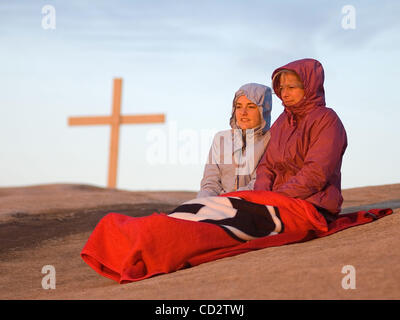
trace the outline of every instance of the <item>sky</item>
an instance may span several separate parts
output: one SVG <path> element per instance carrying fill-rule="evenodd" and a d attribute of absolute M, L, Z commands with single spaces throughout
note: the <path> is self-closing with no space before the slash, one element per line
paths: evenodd
<path fill-rule="evenodd" d="M 342 164 L 342 188 L 400 183 L 400 88 L 399 84 L 400 28 L 400 1 L 332 1 L 324 0 L 306 1 L 228 0 L 84 1 L 26 0 L 0 1 L 0 187 L 13 187 L 55 183 L 77 183 L 106 187 L 107 181 L 110 126 L 68 126 L 68 117 L 109 115 L 111 111 L 113 78 L 123 77 L 121 113 L 126 115 L 164 113 L 167 121 L 161 124 L 121 125 L 120 132 L 117 188 L 128 190 L 179 190 L 198 191 L 212 137 L 216 132 L 228 129 L 234 93 L 242 85 L 251 81 L 271 86 L 271 74 L 277 68 L 296 59 L 313 58 L 321 62 L 325 71 L 326 105 L 336 111 L 346 128 L 349 143 Z M 272 123 L 283 110 L 280 100 L 273 95 Z"/>

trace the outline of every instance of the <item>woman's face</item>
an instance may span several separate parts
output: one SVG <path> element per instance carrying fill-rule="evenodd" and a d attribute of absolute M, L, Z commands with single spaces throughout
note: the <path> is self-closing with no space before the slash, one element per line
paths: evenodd
<path fill-rule="evenodd" d="M 299 78 L 294 74 L 287 73 L 283 73 L 280 77 L 280 92 L 281 98 L 285 106 L 292 106 L 296 104 L 303 99 L 304 95 L 304 91 L 303 86 Z"/>
<path fill-rule="evenodd" d="M 261 118 L 260 113 L 258 109 L 258 106 L 248 99 L 243 95 L 236 100 L 235 111 L 236 123 L 240 129 L 253 129 L 261 124 Z"/>

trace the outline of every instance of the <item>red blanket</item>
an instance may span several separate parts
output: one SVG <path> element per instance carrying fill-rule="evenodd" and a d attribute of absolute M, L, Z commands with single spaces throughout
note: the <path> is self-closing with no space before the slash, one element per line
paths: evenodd
<path fill-rule="evenodd" d="M 245 242 L 233 237 L 220 226 L 212 223 L 192 221 L 174 218 L 164 213 L 156 213 L 143 217 L 131 217 L 116 213 L 110 213 L 102 218 L 90 236 L 81 253 L 82 259 L 91 267 L 100 274 L 121 283 L 136 281 L 214 260 L 254 250 L 310 240 L 314 238 L 323 237 L 347 228 L 370 222 L 392 213 L 392 209 L 374 209 L 367 211 L 362 211 L 340 215 L 337 220 L 327 225 L 324 219 L 311 204 L 303 200 L 288 198 L 272 192 L 264 191 L 243 191 L 223 195 L 229 197 L 237 197 L 255 203 L 279 207 L 280 219 L 284 226 L 281 233 L 261 237 Z"/>

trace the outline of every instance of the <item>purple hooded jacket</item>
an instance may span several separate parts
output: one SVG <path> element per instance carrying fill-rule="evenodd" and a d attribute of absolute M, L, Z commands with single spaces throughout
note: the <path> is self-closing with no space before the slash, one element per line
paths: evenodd
<path fill-rule="evenodd" d="M 272 75 L 273 80 L 275 74 L 283 69 L 292 70 L 298 75 L 303 83 L 305 94 L 304 99 L 295 105 L 290 107 L 284 106 L 284 110 L 270 129 L 271 137 L 269 143 L 257 169 L 254 190 L 264 190 L 273 191 L 291 197 L 307 200 L 323 212 L 336 214 L 340 212 L 343 200 L 341 192 L 341 170 L 342 158 L 347 146 L 347 136 L 343 125 L 336 113 L 325 105 L 324 82 L 324 71 L 321 63 L 313 59 L 304 59 L 295 61 L 275 70 Z M 279 88 L 279 76 L 273 83 L 273 89 L 277 95 L 281 99 Z"/>

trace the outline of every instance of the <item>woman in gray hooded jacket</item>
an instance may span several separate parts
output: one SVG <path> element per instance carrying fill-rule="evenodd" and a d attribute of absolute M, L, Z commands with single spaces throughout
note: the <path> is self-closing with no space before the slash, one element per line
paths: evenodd
<path fill-rule="evenodd" d="M 196 198 L 215 196 L 229 192 L 243 190 L 252 190 L 256 176 L 256 168 L 266 148 L 270 137 L 269 132 L 271 119 L 272 101 L 271 88 L 257 83 L 250 83 L 241 86 L 234 96 L 230 121 L 231 130 L 218 132 L 215 136 L 209 154 L 208 161 L 205 166 L 204 173 L 201 183 L 201 188 Z"/>

